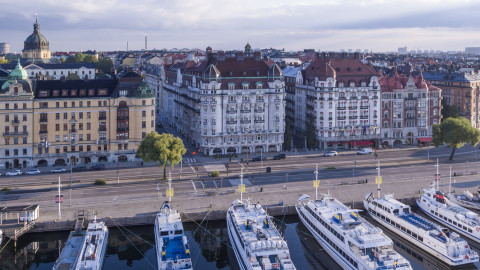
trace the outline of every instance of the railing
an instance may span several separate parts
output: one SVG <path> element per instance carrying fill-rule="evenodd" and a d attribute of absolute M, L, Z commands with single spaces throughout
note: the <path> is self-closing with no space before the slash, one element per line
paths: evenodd
<path fill-rule="evenodd" d="M 117 132 L 122 132 L 129 131 L 129 128 L 117 128 Z M 101 131 L 100 128 L 99 131 Z M 106 129 L 105 130 L 106 132 Z"/>
<path fill-rule="evenodd" d="M 338 110 L 346 110 L 346 107 L 337 107 Z"/>
<path fill-rule="evenodd" d="M 237 103 L 237 101 L 235 100 L 228 100 L 228 103 Z"/>
<path fill-rule="evenodd" d="M 242 100 L 242 103 L 250 103 L 250 100 Z"/>
<path fill-rule="evenodd" d="M 346 97 L 345 96 L 341 96 L 337 98 L 340 100 L 346 100 Z"/>
<path fill-rule="evenodd" d="M 210 101 L 210 104 L 216 104 L 218 102 L 216 101 Z"/>
<path fill-rule="evenodd" d="M 99 127 L 98 131 L 107 131 L 107 128 L 105 127 Z"/>
<path fill-rule="evenodd" d="M 357 99 L 357 96 L 351 96 L 350 99 Z"/>
<path fill-rule="evenodd" d="M 237 121 L 226 121 L 226 124 L 237 124 Z"/>
<path fill-rule="evenodd" d="M 362 115 L 361 114 L 360 119 L 368 119 L 368 115 Z"/>
<path fill-rule="evenodd" d="M 266 121 L 264 120 L 254 120 L 254 123 L 263 123 Z"/>
<path fill-rule="evenodd" d="M 359 107 L 356 106 L 349 106 L 349 110 L 355 110 Z"/>
<path fill-rule="evenodd" d="M 77 140 L 75 139 L 71 139 L 70 142 L 70 144 L 77 144 Z"/>
<path fill-rule="evenodd" d="M 240 120 L 241 124 L 247 124 L 251 123 L 251 120 L 241 120 L 241 122 Z"/>
<path fill-rule="evenodd" d="M 39 122 L 48 122 L 48 118 L 40 118 Z"/>
<path fill-rule="evenodd" d="M 362 96 L 361 99 L 368 99 L 368 96 Z"/>
<path fill-rule="evenodd" d="M 4 131 L 3 136 L 15 136 L 28 135 L 28 132 L 26 131 L 22 131 L 18 132 L 5 132 Z M 40 134 L 43 134 L 41 129 Z M 47 133 L 46 129 L 44 132 Z"/>
<path fill-rule="evenodd" d="M 257 113 L 263 113 L 266 111 L 263 109 L 255 109 L 254 112 Z"/>
<path fill-rule="evenodd" d="M 17 119 L 15 119 L 10 122 L 15 125 L 15 124 L 19 124 L 21 122 Z"/>
<path fill-rule="evenodd" d="M 360 106 L 360 109 L 367 109 L 370 107 L 367 105 L 363 106 Z"/>
<path fill-rule="evenodd" d="M 336 118 L 339 120 L 344 120 L 347 118 L 344 116 L 340 116 Z"/>
<path fill-rule="evenodd" d="M 250 110 L 240 110 L 241 113 L 249 113 L 252 111 Z"/>
<path fill-rule="evenodd" d="M 77 131 L 77 129 L 70 129 L 69 132 L 72 133 L 76 133 Z"/>
<path fill-rule="evenodd" d="M 357 119 L 359 117 L 357 116 L 349 116 L 349 119 Z"/>
<path fill-rule="evenodd" d="M 234 114 L 238 111 L 234 110 L 227 110 L 226 113 L 229 114 Z"/>
<path fill-rule="evenodd" d="M 129 120 L 129 116 L 117 116 L 117 120 Z"/>
<path fill-rule="evenodd" d="M 99 120 L 106 120 L 107 117 L 105 116 L 99 116 Z"/>

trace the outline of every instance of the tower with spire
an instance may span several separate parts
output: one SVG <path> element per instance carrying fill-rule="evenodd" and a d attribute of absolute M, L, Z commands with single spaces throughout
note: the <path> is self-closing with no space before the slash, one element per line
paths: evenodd
<path fill-rule="evenodd" d="M 47 39 L 40 33 L 40 25 L 38 22 L 38 17 L 35 20 L 33 33 L 25 40 L 24 44 L 24 48 L 22 51 L 22 58 L 24 58 L 26 63 L 49 63 L 51 56 L 51 52 L 49 48 L 49 43 Z"/>

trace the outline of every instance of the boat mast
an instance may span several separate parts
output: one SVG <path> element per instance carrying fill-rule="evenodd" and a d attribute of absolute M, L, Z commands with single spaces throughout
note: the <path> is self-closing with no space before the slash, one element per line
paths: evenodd
<path fill-rule="evenodd" d="M 315 186 L 315 200 L 319 199 L 318 198 L 318 188 L 319 184 L 318 175 L 318 164 L 316 164 L 316 170 L 314 171 L 315 177 L 314 188 Z"/>
<path fill-rule="evenodd" d="M 171 172 L 169 172 L 169 176 L 168 183 L 169 187 L 168 198 L 169 203 L 171 203 L 171 199 L 173 191 L 172 192 L 171 185 Z"/>
<path fill-rule="evenodd" d="M 451 170 L 451 164 L 450 166 L 449 181 L 449 192 L 447 193 L 451 194 L 451 175 L 452 177 Z"/>
<path fill-rule="evenodd" d="M 381 189 L 380 186 L 382 182 L 382 177 L 380 175 L 380 162 L 381 161 L 377 160 L 378 164 L 377 162 L 377 175 L 376 179 L 377 189 L 377 198 L 380 198 L 380 193 Z"/>
<path fill-rule="evenodd" d="M 438 158 L 437 159 L 437 164 L 433 166 L 437 167 L 436 168 L 436 172 L 434 182 L 435 180 L 434 184 L 434 188 L 436 188 L 436 190 L 439 190 L 439 183 L 438 183 L 440 179 L 439 169 Z M 435 185 L 436 182 L 436 187 Z"/>

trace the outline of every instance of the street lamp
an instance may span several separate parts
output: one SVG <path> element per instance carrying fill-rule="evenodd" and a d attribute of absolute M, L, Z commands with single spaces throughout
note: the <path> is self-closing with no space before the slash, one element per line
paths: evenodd
<path fill-rule="evenodd" d="M 249 148 L 248 144 L 249 138 L 249 129 L 248 127 L 245 129 L 247 133 L 247 140 L 246 145 L 247 143 L 247 156 L 246 154 L 247 158 L 246 157 L 247 161 L 246 159 L 247 166 L 247 169 L 246 170 L 248 174 L 249 160 L 248 161 Z"/>

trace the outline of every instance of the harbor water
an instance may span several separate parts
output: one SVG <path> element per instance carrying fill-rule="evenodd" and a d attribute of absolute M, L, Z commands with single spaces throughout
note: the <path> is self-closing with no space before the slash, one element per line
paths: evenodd
<path fill-rule="evenodd" d="M 110 228 L 107 251 L 103 269 L 112 269 L 116 270 L 127 269 L 156 269 L 156 264 L 154 243 L 155 239 L 152 226 Z M 189 240 L 192 260 L 194 264 L 194 269 L 239 269 L 229 242 L 225 221 L 204 221 L 200 227 L 198 223 L 185 223 L 185 233 Z M 8 244 L 0 246 L 0 270 L 19 269 L 52 269 L 54 263 L 60 253 L 60 249 L 68 238 L 69 232 L 56 232 L 54 233 L 45 233 L 29 234 L 21 237 L 17 244 L 16 250 L 11 240 Z M 306 270 L 332 270 L 341 269 L 321 248 L 296 216 L 286 216 L 284 217 L 275 217 L 274 221 L 288 243 L 292 259 L 297 269 Z M 395 243 L 395 249 L 410 261 L 414 269 L 450 269 L 412 245 L 396 236 L 384 228 L 382 228 Z M 460 268 L 463 269 L 480 269 L 480 263 Z M 478 253 L 480 245 L 471 244 Z"/>

